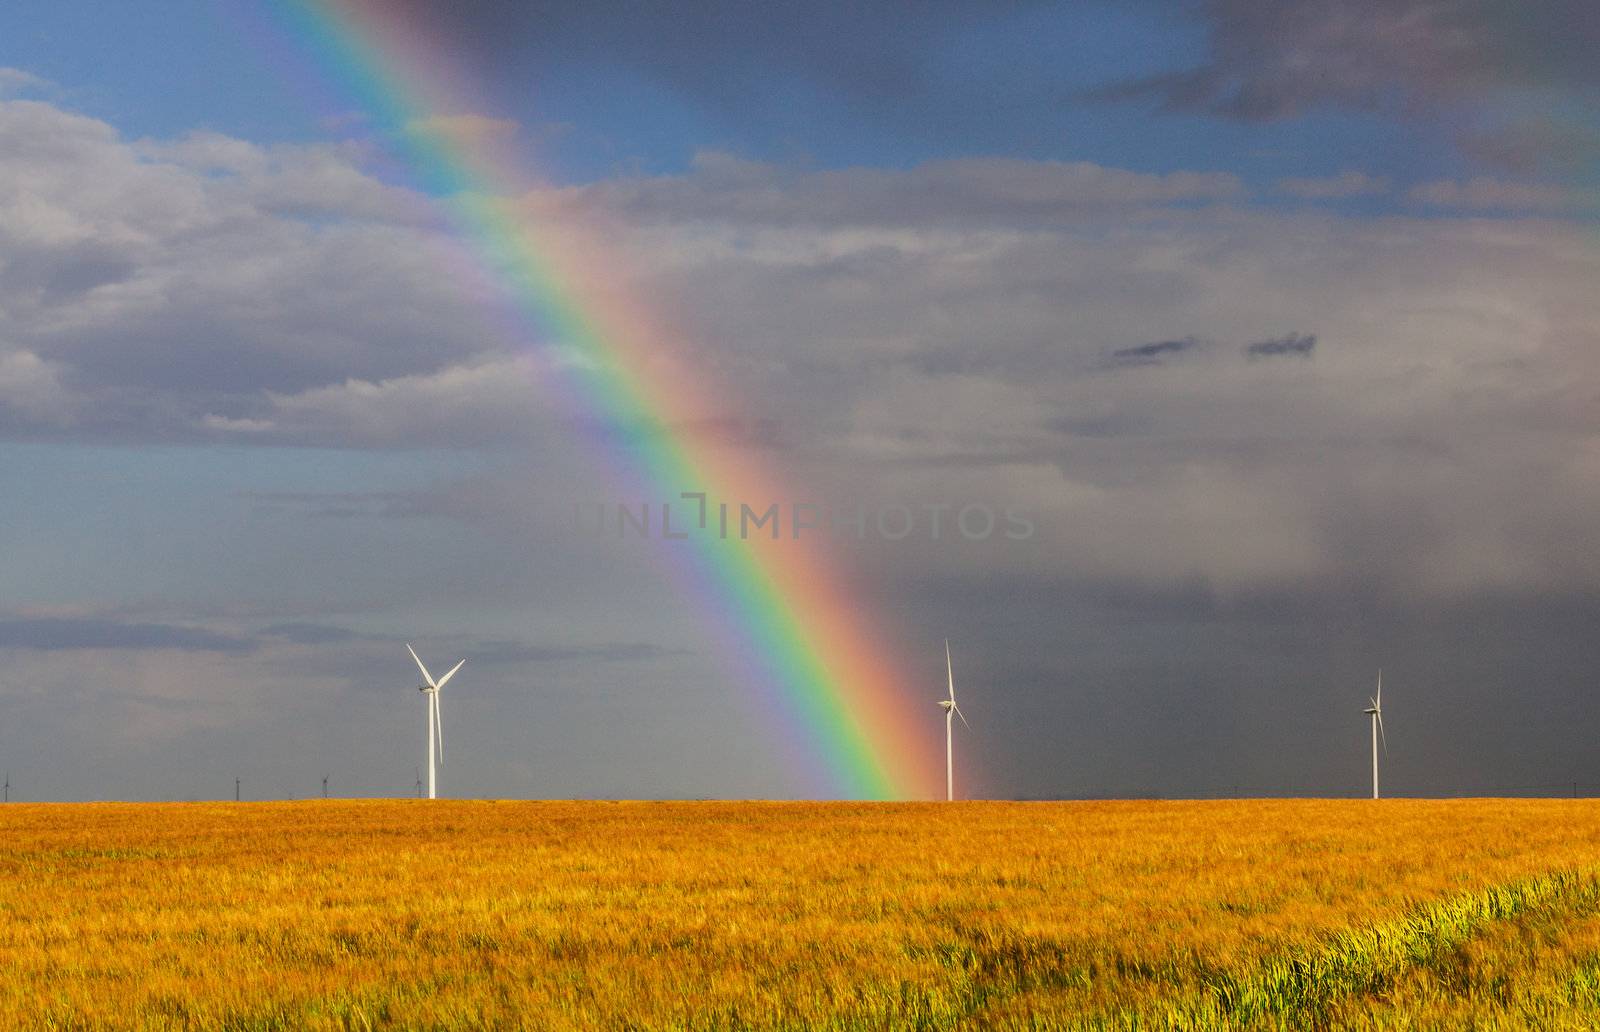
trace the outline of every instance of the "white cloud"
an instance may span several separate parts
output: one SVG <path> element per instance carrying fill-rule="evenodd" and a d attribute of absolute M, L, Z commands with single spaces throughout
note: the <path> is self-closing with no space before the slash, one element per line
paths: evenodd
<path fill-rule="evenodd" d="M 232 418 L 207 412 L 200 420 L 200 426 L 204 429 L 226 434 L 261 435 L 271 433 L 278 425 L 269 419 Z"/>
<path fill-rule="evenodd" d="M 0 351 L 0 420 L 30 425 L 61 426 L 72 423 L 74 402 L 60 382 L 60 367 L 26 350 Z"/>
<path fill-rule="evenodd" d="M 30 72 L 17 68 L 0 66 L 0 98 L 47 91 L 54 86 L 50 81 Z"/>
<path fill-rule="evenodd" d="M 292 394 L 268 393 L 271 417 L 265 420 L 226 421 L 207 416 L 209 426 L 254 433 L 280 429 L 292 437 L 309 441 L 332 439 L 379 447 L 483 444 L 523 435 L 534 425 L 536 364 L 531 358 L 504 358 L 448 367 L 437 371 L 373 381 L 353 379 Z"/>

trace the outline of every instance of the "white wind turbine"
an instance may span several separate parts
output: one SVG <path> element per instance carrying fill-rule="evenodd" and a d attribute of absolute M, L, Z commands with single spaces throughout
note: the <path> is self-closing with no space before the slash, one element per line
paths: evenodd
<path fill-rule="evenodd" d="M 419 688 L 428 698 L 428 738 L 427 753 L 429 762 L 428 783 L 428 799 L 436 799 L 436 782 L 435 761 L 443 763 L 442 724 L 440 713 L 439 692 L 464 664 L 465 660 L 460 661 L 449 672 L 436 682 L 408 642 L 407 648 L 422 673 L 425 683 Z"/>
<path fill-rule="evenodd" d="M 1381 703 L 1382 673 L 1380 668 L 1378 674 L 1376 695 L 1369 699 L 1370 705 L 1363 711 L 1371 717 L 1372 729 L 1372 799 L 1379 799 L 1379 744 L 1382 737 L 1384 754 L 1386 754 L 1386 736 L 1383 730 Z"/>
<path fill-rule="evenodd" d="M 946 640 L 948 697 L 946 700 L 940 700 L 938 704 L 946 713 L 947 778 L 947 801 L 954 801 L 953 777 L 953 717 L 960 716 L 965 726 L 970 727 L 964 715 L 959 709 L 954 697 L 953 677 L 948 640 Z"/>

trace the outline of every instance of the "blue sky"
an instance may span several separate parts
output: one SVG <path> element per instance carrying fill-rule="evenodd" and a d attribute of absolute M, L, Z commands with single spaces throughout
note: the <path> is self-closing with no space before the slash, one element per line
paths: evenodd
<path fill-rule="evenodd" d="M 1583 55 L 1600 28 L 1587 6 L 1554 3 L 1514 19 L 1482 3 L 927 4 L 650 6 L 625 19 L 591 4 L 394 1 L 475 82 L 476 116 L 504 120 L 532 172 L 527 211 L 604 239 L 625 289 L 670 319 L 725 388 L 704 429 L 837 505 L 925 507 L 973 502 L 1029 512 L 1040 531 L 1025 543 L 911 538 L 838 544 L 896 648 L 940 677 L 937 642 L 950 635 L 971 684 L 973 792 L 1000 795 L 1360 791 L 1365 773 L 1363 700 L 1376 665 L 1390 669 L 1396 784 L 1420 794 L 1600 780 L 1590 748 L 1593 617 L 1599 616 L 1595 213 L 1598 76 Z M 470 660 L 445 711 L 456 753 L 445 789 L 459 795 L 795 795 L 817 790 L 816 773 L 718 656 L 716 620 L 681 593 L 660 544 L 576 534 L 570 504 L 633 497 L 599 469 L 591 431 L 550 384 L 564 353 L 521 325 L 349 97 L 267 8 L 244 0 L 117 5 L 19 0 L 0 8 L 0 526 L 9 545 L 0 593 L 0 759 L 23 798 L 225 796 L 237 773 L 260 794 L 308 793 L 330 766 L 348 793 L 407 793 L 421 749 L 406 639 L 436 663 Z M 1528 705 L 1506 718 L 1509 685 Z"/>

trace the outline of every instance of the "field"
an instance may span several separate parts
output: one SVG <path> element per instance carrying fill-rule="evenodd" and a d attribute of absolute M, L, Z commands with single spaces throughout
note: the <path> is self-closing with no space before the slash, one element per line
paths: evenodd
<path fill-rule="evenodd" d="M 512 803 L 401 800 L 230 804 L 6 805 L 0 813 L 0 1027 L 24 1029 L 599 1029 L 1290 1028 L 1591 1028 L 1600 1025 L 1600 802 L 1543 800 L 853 804 L 711 803 Z"/>

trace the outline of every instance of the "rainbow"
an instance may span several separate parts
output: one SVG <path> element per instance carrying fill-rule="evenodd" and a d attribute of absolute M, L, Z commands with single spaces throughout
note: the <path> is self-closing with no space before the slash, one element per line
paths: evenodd
<path fill-rule="evenodd" d="M 404 150 L 404 157 L 428 194 L 439 199 L 476 258 L 500 283 L 535 337 L 574 351 L 582 360 L 560 363 L 564 402 L 605 426 L 604 451 L 627 482 L 668 501 L 687 491 L 703 491 L 711 500 L 758 505 L 790 497 L 748 451 L 724 448 L 683 429 L 715 410 L 702 370 L 689 368 L 685 350 L 638 301 L 618 291 L 603 249 L 566 225 L 545 225 L 516 204 L 527 175 L 490 142 L 426 127 L 448 125 L 453 114 L 478 111 L 459 69 L 452 68 L 409 7 L 376 0 L 281 0 L 277 8 L 291 32 Z M 670 550 L 675 573 L 714 626 L 741 682 L 763 693 L 780 715 L 783 743 L 799 758 L 807 794 L 873 799 L 917 798 L 929 794 L 935 724 L 915 719 L 928 694 L 909 692 L 903 664 L 889 653 L 860 599 L 851 592 L 820 541 L 733 541 L 702 533 Z"/>

